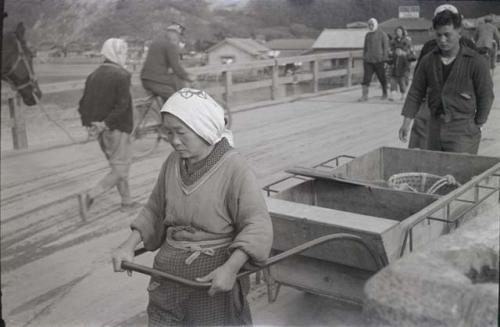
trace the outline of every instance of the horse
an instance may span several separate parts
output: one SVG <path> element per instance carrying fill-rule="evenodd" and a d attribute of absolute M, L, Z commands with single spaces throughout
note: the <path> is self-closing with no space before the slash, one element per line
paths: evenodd
<path fill-rule="evenodd" d="M 33 71 L 33 55 L 28 48 L 24 37 L 25 31 L 23 23 L 19 23 L 14 31 L 7 32 L 2 39 L 2 54 L 1 79 L 9 83 L 14 90 L 18 92 L 26 105 L 31 106 L 37 104 L 42 95 L 41 91 Z"/>

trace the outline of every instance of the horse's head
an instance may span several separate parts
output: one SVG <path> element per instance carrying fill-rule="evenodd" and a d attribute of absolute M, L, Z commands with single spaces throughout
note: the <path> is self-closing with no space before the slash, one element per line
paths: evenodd
<path fill-rule="evenodd" d="M 14 89 L 18 91 L 26 105 L 31 106 L 37 103 L 35 96 L 40 98 L 42 94 L 35 77 L 32 64 L 33 58 L 31 51 L 27 48 L 24 36 L 24 27 L 22 23 L 19 23 L 15 31 L 6 33 L 2 40 L 2 56 L 1 79 L 9 83 Z"/>

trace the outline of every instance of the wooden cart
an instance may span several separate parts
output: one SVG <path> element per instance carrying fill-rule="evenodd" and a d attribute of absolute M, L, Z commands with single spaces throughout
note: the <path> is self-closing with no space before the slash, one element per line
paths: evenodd
<path fill-rule="evenodd" d="M 363 288 L 365 281 L 386 265 L 396 260 L 404 254 L 413 251 L 457 227 L 462 220 L 473 215 L 473 209 L 488 201 L 498 201 L 500 185 L 500 158 L 417 150 L 382 147 L 356 158 L 344 155 L 338 156 L 310 168 L 291 169 L 290 175 L 264 187 L 268 196 L 266 200 L 273 223 L 274 237 L 272 257 L 262 266 L 241 272 L 240 277 L 263 269 L 268 287 L 269 301 L 275 301 L 282 284 L 313 293 L 359 304 L 363 298 Z M 443 195 L 419 193 L 389 188 L 385 182 L 392 175 L 405 172 L 423 172 L 443 176 L 451 173 L 461 185 Z M 165 277 L 195 287 L 207 287 L 211 285 L 188 280 L 125 261 L 122 266 L 127 269 Z"/>

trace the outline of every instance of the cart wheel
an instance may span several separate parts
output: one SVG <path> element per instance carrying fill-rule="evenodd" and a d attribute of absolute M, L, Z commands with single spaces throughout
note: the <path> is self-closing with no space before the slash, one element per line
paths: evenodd
<path fill-rule="evenodd" d="M 132 150 L 134 160 L 135 159 L 146 156 L 154 152 L 162 138 L 161 133 L 161 117 L 159 111 L 152 107 L 151 108 L 151 102 L 142 106 L 136 106 L 134 113 L 135 115 L 134 120 L 136 124 L 131 134 Z"/>

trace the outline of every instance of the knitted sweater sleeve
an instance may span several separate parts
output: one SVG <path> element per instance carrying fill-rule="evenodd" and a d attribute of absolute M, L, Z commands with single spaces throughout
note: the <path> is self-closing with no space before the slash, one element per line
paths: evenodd
<path fill-rule="evenodd" d="M 131 225 L 131 229 L 136 230 L 140 233 L 145 248 L 150 251 L 154 251 L 160 247 L 165 239 L 166 227 L 163 223 L 165 215 L 166 199 L 165 195 L 166 175 L 166 170 L 168 162 L 168 158 L 163 165 L 155 185 L 146 204 Z"/>
<path fill-rule="evenodd" d="M 256 178 L 250 168 L 240 169 L 235 179 L 232 187 L 230 191 L 229 207 L 235 224 L 236 236 L 229 248 L 230 250 L 239 249 L 245 252 L 250 258 L 251 262 L 258 265 L 263 262 L 268 258 L 272 244 L 273 236 L 273 230 L 271 221 L 264 198 L 259 187 L 258 187 Z"/>

